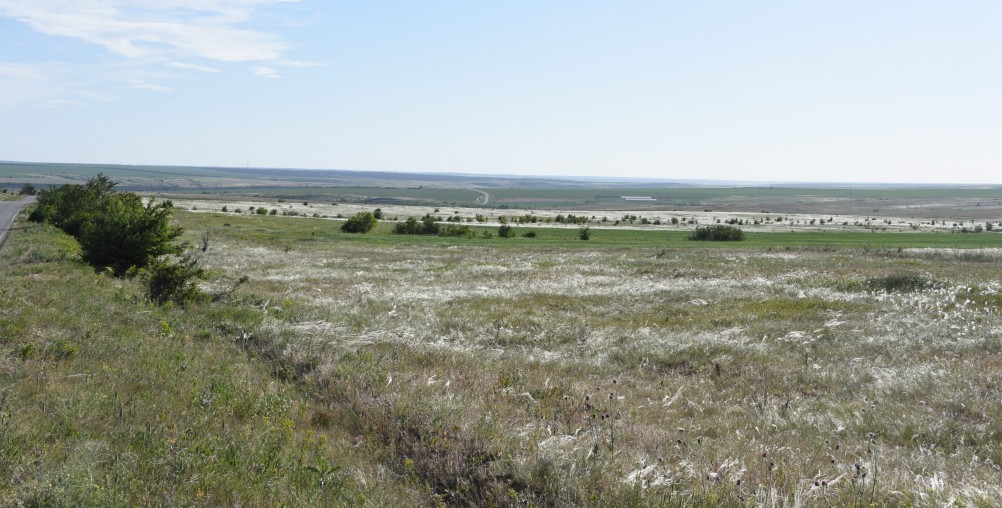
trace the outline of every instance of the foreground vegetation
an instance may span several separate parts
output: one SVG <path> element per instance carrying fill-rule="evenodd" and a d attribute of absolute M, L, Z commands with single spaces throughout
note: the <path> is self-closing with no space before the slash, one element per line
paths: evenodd
<path fill-rule="evenodd" d="M 523 505 L 751 505 L 990 504 L 1002 494 L 1001 394 L 1002 288 L 992 252 L 910 251 L 937 242 L 984 242 L 993 235 L 830 233 L 801 244 L 807 233 L 748 234 L 743 242 L 692 242 L 664 233 L 595 229 L 586 243 L 575 229 L 539 229 L 537 239 L 393 235 L 388 223 L 365 235 L 340 233 L 337 221 L 182 213 L 177 215 L 191 242 L 208 233 L 213 240 L 206 264 L 213 285 L 248 274 L 249 282 L 228 299 L 181 308 L 148 306 L 136 281 L 97 275 L 79 262 L 75 242 L 52 228 L 34 225 L 12 236 L 0 261 L 0 342 L 3 346 L 0 445 L 4 504 L 220 504 Z"/>

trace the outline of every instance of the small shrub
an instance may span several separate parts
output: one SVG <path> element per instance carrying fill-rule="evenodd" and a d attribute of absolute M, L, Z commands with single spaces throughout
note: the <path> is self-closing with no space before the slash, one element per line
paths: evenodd
<path fill-rule="evenodd" d="M 688 239 L 695 241 L 739 241 L 744 240 L 744 232 L 740 229 L 732 226 L 722 225 L 712 225 L 714 226 L 698 227 L 689 235 Z"/>
<path fill-rule="evenodd" d="M 267 215 L 269 212 L 268 208 L 260 207 L 256 209 L 256 214 L 259 215 Z"/>
<path fill-rule="evenodd" d="M 503 223 L 498 229 L 497 235 L 501 238 L 512 238 L 516 236 L 516 232 L 515 232 L 513 227 L 506 223 Z"/>
<path fill-rule="evenodd" d="M 17 351 L 17 356 L 22 360 L 28 360 L 33 359 L 37 356 L 36 345 L 32 342 L 28 341 L 21 344 Z"/>
<path fill-rule="evenodd" d="M 79 354 L 79 347 L 66 339 L 59 339 L 51 344 L 46 348 L 45 355 L 47 359 L 59 361 L 72 359 Z"/>
<path fill-rule="evenodd" d="M 347 220 L 341 227 L 341 231 L 347 233 L 367 233 L 376 227 L 378 221 L 372 212 L 359 212 Z"/>
<path fill-rule="evenodd" d="M 180 306 L 207 298 L 197 285 L 196 280 L 204 275 L 204 270 L 200 267 L 196 258 L 190 253 L 176 260 L 164 259 L 158 259 L 148 264 L 141 274 L 141 280 L 146 291 L 146 295 L 149 300 L 159 305 L 170 302 Z"/>
<path fill-rule="evenodd" d="M 589 227 L 584 227 L 579 230 L 579 239 L 582 240 L 586 240 L 584 241 L 590 240 L 590 235 L 591 235 Z"/>
<path fill-rule="evenodd" d="M 536 238 L 537 235 L 535 231 L 529 231 L 525 233 L 522 236 L 526 238 Z"/>
<path fill-rule="evenodd" d="M 409 217 L 405 222 L 398 222 L 394 227 L 393 234 L 434 235 L 440 233 L 440 227 L 437 223 L 437 218 L 427 213 L 419 222 L 415 217 Z"/>
<path fill-rule="evenodd" d="M 452 224 L 440 229 L 438 235 L 445 237 L 472 237 L 473 233 L 469 226 Z"/>
<path fill-rule="evenodd" d="M 931 280 L 922 276 L 914 274 L 902 274 L 898 273 L 880 277 L 876 277 L 867 279 L 865 284 L 867 288 L 872 291 L 901 292 L 912 292 L 927 288 L 934 287 L 934 282 Z"/>

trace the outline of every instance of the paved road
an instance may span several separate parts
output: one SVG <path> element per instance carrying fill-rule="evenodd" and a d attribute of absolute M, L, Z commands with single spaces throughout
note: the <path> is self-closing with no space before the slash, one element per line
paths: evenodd
<path fill-rule="evenodd" d="M 35 196 L 25 196 L 19 201 L 0 201 L 0 248 L 2 248 L 3 244 L 6 239 L 8 231 L 22 206 L 35 201 Z"/>

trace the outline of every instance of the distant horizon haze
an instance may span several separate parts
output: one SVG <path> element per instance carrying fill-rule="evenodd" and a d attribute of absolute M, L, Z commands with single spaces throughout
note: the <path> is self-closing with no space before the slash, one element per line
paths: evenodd
<path fill-rule="evenodd" d="M 0 160 L 0 164 L 36 166 L 58 165 L 71 166 L 105 166 L 109 168 L 134 168 L 144 170 L 148 168 L 168 168 L 180 170 L 179 175 L 183 175 L 183 169 L 190 168 L 214 169 L 230 171 L 271 171 L 348 173 L 362 175 L 374 173 L 387 176 L 414 177 L 417 181 L 421 175 L 434 176 L 451 176 L 473 178 L 564 180 L 570 182 L 608 183 L 669 184 L 681 184 L 706 187 L 721 186 L 751 187 L 778 186 L 800 187 L 813 186 L 819 188 L 832 187 L 836 188 L 893 187 L 1002 187 L 1002 183 L 982 182 L 896 182 L 874 181 L 831 181 L 789 180 L 785 181 L 699 179 L 666 177 L 662 178 L 652 177 L 568 175 L 545 174 L 483 173 L 464 171 L 413 171 L 397 169 L 381 170 L 341 168 L 322 168 L 243 166 L 152 164 L 132 164 L 89 162 L 23 161 Z"/>

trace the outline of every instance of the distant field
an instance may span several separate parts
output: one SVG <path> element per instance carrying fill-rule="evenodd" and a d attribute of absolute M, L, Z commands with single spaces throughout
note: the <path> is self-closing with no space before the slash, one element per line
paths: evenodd
<path fill-rule="evenodd" d="M 492 206 L 519 208 L 642 209 L 659 210 L 688 209 L 766 211 L 788 213 L 806 213 L 812 211 L 827 213 L 855 213 L 887 211 L 891 209 L 908 210 L 922 214 L 933 209 L 940 215 L 945 215 L 942 210 L 967 215 L 982 216 L 987 212 L 1002 216 L 1002 188 L 867 188 L 863 189 L 827 188 L 747 187 L 674 187 L 670 188 L 574 188 L 552 189 L 515 188 L 503 189 L 482 189 L 490 193 Z M 653 198 L 651 200 L 626 200 L 624 196 Z"/>
<path fill-rule="evenodd" d="M 667 183 L 658 187 L 612 182 L 593 182 L 569 179 L 322 170 L 257 169 L 83 164 L 48 164 L 0 163 L 0 185 L 19 186 L 26 182 L 41 187 L 70 183 L 80 183 L 101 172 L 118 181 L 120 189 L 192 196 L 206 195 L 260 197 L 287 200 L 356 203 L 415 204 L 435 206 L 478 206 L 484 204 L 476 189 L 489 195 L 488 208 L 518 209 L 605 210 L 673 210 L 733 212 L 737 211 L 782 213 L 867 214 L 958 220 L 978 220 L 1002 218 L 1002 187 L 967 188 L 946 186 L 942 188 L 862 186 L 858 188 L 808 188 L 800 186 L 709 187 Z M 625 200 L 624 196 L 646 197 L 652 199 L 635 201 Z"/>
<path fill-rule="evenodd" d="M 236 196 L 263 197 L 298 201 L 338 203 L 409 203 L 434 205 L 475 206 L 479 193 L 469 189 L 422 187 L 395 188 L 389 187 L 314 187 L 255 187 L 251 189 L 245 188 L 223 188 L 213 190 L 212 194 L 230 194 Z"/>
<path fill-rule="evenodd" d="M 218 177 L 233 177 L 231 173 L 219 169 L 196 167 L 112 165 L 92 164 L 48 164 L 0 163 L 0 179 L 61 178 L 67 180 L 87 180 L 100 172 L 114 179 L 133 178 L 173 178 L 186 177 L 195 178 Z"/>
<path fill-rule="evenodd" d="M 805 232 L 747 233 L 745 242 L 701 242 L 687 240 L 689 231 L 676 231 L 604 228 L 591 227 L 591 240 L 581 241 L 578 228 L 514 227 L 518 237 L 483 239 L 483 232 L 494 233 L 498 227 L 472 226 L 475 238 L 447 238 L 435 236 L 392 235 L 393 223 L 383 222 L 371 233 L 364 235 L 344 235 L 339 232 L 340 221 L 294 217 L 266 217 L 226 214 L 195 214 L 180 212 L 178 217 L 202 223 L 199 227 L 219 228 L 226 224 L 243 239 L 264 242 L 282 241 L 295 242 L 337 238 L 341 241 L 387 247 L 406 245 L 447 247 L 451 245 L 488 246 L 499 249 L 544 250 L 556 248 L 578 250 L 633 248 L 670 249 L 756 249 L 831 250 L 854 249 L 880 251 L 924 248 L 947 249 L 1002 249 L 1002 233 L 967 233 L 829 232 Z M 524 238 L 520 235 L 531 230 L 537 234 L 536 238 Z"/>

